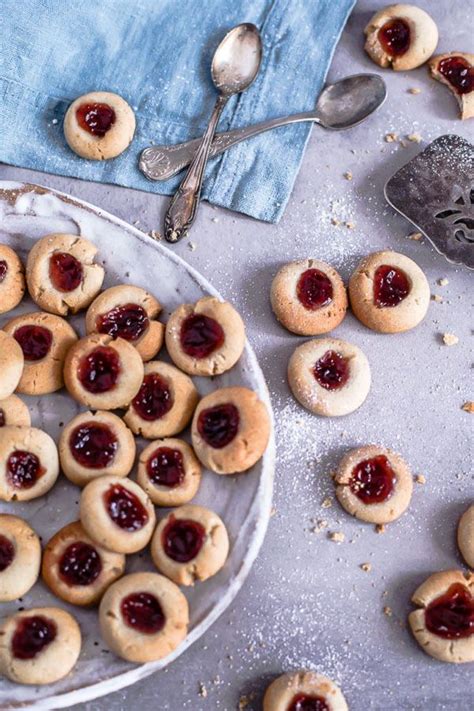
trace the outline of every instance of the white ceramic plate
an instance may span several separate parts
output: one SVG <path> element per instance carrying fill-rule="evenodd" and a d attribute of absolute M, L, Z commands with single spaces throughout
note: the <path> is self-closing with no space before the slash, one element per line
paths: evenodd
<path fill-rule="evenodd" d="M 274 467 L 274 442 L 273 435 L 265 456 L 248 474 L 223 478 L 206 471 L 195 502 L 216 510 L 226 523 L 231 538 L 231 552 L 224 569 L 212 579 L 184 591 L 189 601 L 191 621 L 189 635 L 183 644 L 165 660 L 138 666 L 120 660 L 107 650 L 99 636 L 96 611 L 70 606 L 55 598 L 40 581 L 21 602 L 2 604 L 1 614 L 5 615 L 21 607 L 58 605 L 67 609 L 79 620 L 83 633 L 83 647 L 80 659 L 73 673 L 59 683 L 44 687 L 19 686 L 2 679 L 0 683 L 0 705 L 1 709 L 21 707 L 40 709 L 63 708 L 98 697 L 134 683 L 169 664 L 204 633 L 232 601 L 241 587 L 262 544 L 270 514 Z M 42 187 L 0 181 L 0 241 L 13 247 L 24 258 L 36 239 L 51 232 L 65 232 L 84 235 L 99 247 L 99 257 L 106 269 L 105 287 L 122 283 L 130 283 L 149 289 L 164 306 L 164 321 L 177 305 L 184 302 L 193 302 L 205 295 L 220 295 L 207 281 L 175 254 L 124 222 L 88 204 Z M 45 542 L 63 525 L 78 518 L 79 490 L 62 476 L 48 496 L 26 503 L 2 504 L 0 510 L 17 514 L 27 519 Z M 242 359 L 230 372 L 213 379 L 195 378 L 196 384 L 201 394 L 222 386 L 241 385 L 256 390 L 271 412 L 268 392 L 253 350 L 247 343 Z M 47 431 L 57 440 L 62 428 L 80 409 L 65 392 L 38 398 L 26 397 L 34 425 Z M 127 562 L 127 572 L 139 569 L 154 570 L 147 553 L 141 558 L 132 555 Z M 14 312 L 0 316 L 0 328 L 11 316 L 37 309 L 26 298 Z M 83 315 L 72 318 L 72 325 L 83 335 Z"/>

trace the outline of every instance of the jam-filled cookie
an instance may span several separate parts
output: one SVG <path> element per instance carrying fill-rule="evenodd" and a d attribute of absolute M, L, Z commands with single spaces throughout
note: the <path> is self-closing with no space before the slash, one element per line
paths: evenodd
<path fill-rule="evenodd" d="M 231 474 L 247 471 L 261 458 L 268 444 L 271 427 L 269 414 L 265 405 L 258 397 L 256 393 L 244 387 L 229 387 L 214 391 L 201 400 L 195 412 L 192 425 L 192 442 L 196 454 L 204 466 L 219 474 Z"/>
<path fill-rule="evenodd" d="M 271 302 L 274 313 L 282 325 L 290 331 L 299 335 L 313 335 L 324 334 L 336 328 L 341 322 L 346 314 L 348 301 L 345 286 L 338 272 L 329 265 L 322 261 L 313 259 L 307 259 L 287 264 L 281 268 L 273 280 L 271 290 Z"/>
<path fill-rule="evenodd" d="M 273 681 L 266 691 L 263 702 L 263 711 L 348 711 L 348 706 L 340 689 L 335 685 L 333 681 L 319 673 L 311 671 L 299 671 L 282 675 Z"/>
<path fill-rule="evenodd" d="M 449 88 L 456 98 L 460 109 L 460 116 L 462 120 L 474 117 L 474 53 L 452 52 L 443 54 L 437 55 L 430 60 L 429 66 L 432 77 L 444 84 Z"/>
<path fill-rule="evenodd" d="M 390 67 L 396 71 L 404 71 L 414 69 L 428 60 L 435 50 L 438 42 L 438 30 L 436 24 L 428 13 L 416 6 L 407 4 L 394 4 L 386 7 L 376 13 L 365 28 L 366 41 L 365 46 L 366 51 L 375 63 L 384 68 Z"/>
<path fill-rule="evenodd" d="M 155 525 L 156 518 L 154 508 L 148 496 L 140 486 L 131 480 L 112 476 L 105 476 L 88 483 L 81 494 L 80 503 L 80 519 L 84 529 L 94 541 L 108 550 L 127 554 L 136 552 L 145 547 L 151 538 Z"/>
<path fill-rule="evenodd" d="M 347 415 L 359 408 L 365 400 L 370 390 L 371 376 L 369 364 L 365 355 L 357 346 L 338 339 L 325 338 L 311 340 L 296 348 L 289 361 L 288 368 L 288 381 L 294 396 L 305 408 L 316 414 L 329 417 Z"/>
<path fill-rule="evenodd" d="M 138 466 L 137 481 L 147 493 L 155 505 L 169 507 L 180 506 L 189 502 L 197 493 L 201 479 L 201 466 L 192 449 L 184 440 L 173 438 L 168 438 L 152 442 L 141 452 Z"/>
<path fill-rule="evenodd" d="M 124 573 L 125 565 L 125 555 L 109 551 L 95 543 L 85 532 L 80 522 L 76 521 L 65 526 L 52 537 L 45 547 L 42 566 L 42 578 L 56 596 L 71 604 L 83 606 L 93 605 L 98 602 L 107 588 Z"/>
<path fill-rule="evenodd" d="M 465 561 L 470 568 L 474 569 L 474 504 L 472 504 L 462 515 L 459 521 L 457 531 L 457 539 L 458 547 Z"/>
<path fill-rule="evenodd" d="M 99 610 L 99 620 L 102 636 L 107 644 L 114 653 L 127 661 L 141 663 L 153 661 L 166 657 L 185 639 L 189 622 L 189 610 L 186 598 L 175 584 L 161 575 L 154 573 L 140 572 L 127 575 L 116 582 L 107 590 L 102 599 Z"/>
<path fill-rule="evenodd" d="M 409 330 L 417 326 L 426 315 L 430 301 L 430 289 L 425 274 L 414 261 L 404 255 L 389 250 L 372 254 L 364 258 L 350 278 L 349 291 L 351 306 L 356 317 L 365 325 L 373 330 L 384 333 L 396 333 Z"/>
<path fill-rule="evenodd" d="M 464 576 L 461 571 L 449 570 L 433 574 L 416 589 L 411 601 L 419 608 L 409 614 L 408 620 L 412 631 L 418 643 L 427 654 L 443 662 L 458 663 L 474 662 L 474 574 L 470 573 Z"/>
<path fill-rule="evenodd" d="M 0 427 L 9 426 L 14 426 L 29 427 L 31 424 L 31 417 L 27 406 L 17 395 L 12 395 L 0 401 Z"/>
<path fill-rule="evenodd" d="M 373 445 L 369 445 L 352 450 L 343 457 L 336 471 L 335 480 L 337 498 L 346 511 L 362 521 L 379 524 L 389 523 L 400 517 L 408 507 L 412 496 L 413 480 L 409 467 L 399 455 L 388 449 Z"/>
<path fill-rule="evenodd" d="M 0 514 L 0 602 L 16 600 L 26 594 L 33 586 L 38 578 L 41 562 L 41 546 L 40 541 L 36 533 L 23 519 L 7 514 Z"/>
<path fill-rule="evenodd" d="M 199 398 L 198 393 L 191 379 L 175 367 L 167 363 L 159 361 L 152 361 L 145 364 L 143 381 L 135 397 L 131 399 L 129 407 L 124 417 L 125 422 L 135 434 L 151 439 L 172 436 L 179 433 L 187 426 L 191 419 Z"/>
<path fill-rule="evenodd" d="M 48 235 L 36 242 L 29 254 L 26 269 L 26 276 L 28 288 L 31 297 L 40 308 L 51 313 L 63 316 L 69 313 L 75 313 L 89 305 L 101 289 L 104 278 L 104 268 L 94 262 L 98 250 L 90 241 L 76 235 L 57 233 Z"/>
<path fill-rule="evenodd" d="M 15 339 L 22 349 L 24 360 L 23 372 L 17 389 L 19 393 L 30 395 L 41 395 L 53 393 L 63 387 L 63 366 L 67 352 L 77 340 L 77 336 L 74 330 L 65 320 L 58 316 L 43 312 L 35 312 L 15 317 L 4 326 L 4 330 Z"/>
<path fill-rule="evenodd" d="M 136 125 L 134 112 L 126 101 L 117 94 L 108 92 L 92 92 L 81 96 L 72 102 L 65 115 L 64 122 L 64 135 L 69 146 L 75 153 L 84 158 L 94 160 L 105 160 L 113 158 L 121 154 L 129 145 L 132 141 Z"/>
<path fill-rule="evenodd" d="M 166 325 L 166 344 L 170 357 L 179 368 L 190 375 L 211 376 L 221 374 L 232 368 L 241 356 L 245 345 L 245 327 L 240 316 L 230 303 L 220 301 L 214 297 L 205 297 L 193 304 L 183 304 L 172 313 Z"/>
<path fill-rule="evenodd" d="M 25 284 L 24 269 L 21 261 L 13 249 L 6 245 L 0 243 L 0 314 L 5 313 L 15 308 L 21 301 L 25 292 Z"/>
<path fill-rule="evenodd" d="M 136 395 L 141 385 L 144 373 L 142 360 L 136 349 L 128 342 L 121 338 L 114 339 L 108 335 L 93 334 L 80 340 L 68 351 L 64 365 L 64 380 L 69 393 L 81 404 L 93 409 L 107 410 L 125 407 Z"/>
<path fill-rule="evenodd" d="M 216 574 L 224 566 L 229 550 L 229 540 L 225 525 L 216 513 L 203 507 L 194 505 L 186 505 L 172 511 L 160 521 L 152 538 L 151 549 L 152 558 L 159 571 L 179 585 L 192 586 L 197 581 L 204 581 Z"/>
<path fill-rule="evenodd" d="M 4 400 L 13 394 L 19 384 L 24 368 L 24 358 L 23 351 L 19 344 L 12 336 L 5 332 L 0 330 L 0 400 Z"/>
<path fill-rule="evenodd" d="M 41 685 L 53 683 L 66 676 L 75 666 L 81 650 L 81 631 L 76 621 L 67 611 L 53 607 L 43 607 L 18 612 L 4 619 L 0 625 L 0 672 L 13 682 L 24 684 Z"/>
<path fill-rule="evenodd" d="M 68 479 L 78 486 L 84 486 L 90 481 L 104 475 L 110 475 L 124 477 L 130 473 L 135 459 L 136 448 L 135 439 L 130 431 L 119 417 L 112 413 L 105 411 L 81 413 L 72 419 L 62 431 L 59 443 L 59 453 L 62 470 Z"/>
<path fill-rule="evenodd" d="M 108 289 L 98 296 L 88 309 L 86 316 L 86 327 L 87 333 L 96 333 L 107 334 L 115 338 L 120 337 L 131 343 L 137 350 L 145 362 L 152 359 L 162 347 L 164 336 L 164 325 L 156 319 L 161 311 L 161 305 L 150 293 L 141 288 L 127 285 L 120 285 Z"/>
<path fill-rule="evenodd" d="M 59 473 L 59 465 L 57 449 L 53 439 L 46 433 L 39 429 L 28 427 L 5 426 L 0 429 L 0 500 L 9 501 L 13 500 L 22 501 L 33 499 L 43 495 L 51 489 L 55 483 Z"/>

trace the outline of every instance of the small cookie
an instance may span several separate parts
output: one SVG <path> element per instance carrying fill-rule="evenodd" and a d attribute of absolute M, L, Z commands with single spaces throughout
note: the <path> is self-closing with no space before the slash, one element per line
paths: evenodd
<path fill-rule="evenodd" d="M 307 259 L 287 264 L 280 269 L 273 280 L 271 288 L 271 304 L 276 317 L 285 328 L 294 333 L 307 336 L 325 334 L 338 326 L 345 316 L 348 304 L 346 290 L 343 282 L 337 271 L 323 261 L 312 259 Z"/>
<path fill-rule="evenodd" d="M 431 76 L 447 86 L 455 96 L 460 109 L 460 116 L 462 120 L 474 117 L 474 54 L 463 52 L 452 52 L 434 56 L 430 61 L 429 65 Z"/>
<path fill-rule="evenodd" d="M 43 495 L 51 489 L 55 483 L 59 473 L 59 464 L 56 446 L 52 438 L 46 433 L 39 429 L 28 427 L 5 426 L 0 429 L 0 500 L 9 501 L 13 500 L 24 501 L 36 498 Z"/>
<path fill-rule="evenodd" d="M 120 337 L 131 343 L 137 350 L 144 361 L 151 360 L 162 347 L 164 336 L 164 325 L 156 319 L 162 309 L 160 303 L 148 292 L 141 288 L 127 285 L 120 285 L 108 289 L 98 296 L 88 309 L 86 316 L 86 329 L 88 334 L 93 333 L 107 334 L 115 338 Z"/>
<path fill-rule="evenodd" d="M 429 14 L 420 8 L 413 5 L 403 4 L 394 4 L 386 7 L 376 13 L 371 19 L 364 31 L 366 36 L 365 50 L 376 64 L 384 68 L 390 67 L 396 71 L 404 71 L 414 69 L 428 60 L 435 50 L 438 42 L 438 30 L 436 24 Z"/>
<path fill-rule="evenodd" d="M 0 314 L 5 313 L 15 308 L 21 301 L 25 292 L 25 284 L 24 269 L 21 261 L 13 249 L 6 245 L 0 243 Z"/>
<path fill-rule="evenodd" d="M 16 426 L 29 427 L 31 424 L 31 417 L 27 406 L 17 395 L 11 395 L 11 396 L 0 401 L 0 427 L 7 426 Z"/>
<path fill-rule="evenodd" d="M 192 500 L 198 491 L 201 479 L 201 466 L 192 449 L 185 441 L 173 437 L 152 442 L 141 452 L 138 465 L 137 482 L 146 492 L 155 505 L 169 507 L 180 506 Z"/>
<path fill-rule="evenodd" d="M 307 409 L 315 414 L 330 417 L 350 414 L 361 406 L 369 393 L 371 381 L 370 367 L 367 358 L 357 346 L 338 339 L 325 338 L 308 341 L 295 349 L 288 363 L 288 379 L 293 395 Z"/>
<path fill-rule="evenodd" d="M 136 124 L 134 112 L 126 101 L 117 94 L 108 92 L 92 92 L 76 98 L 69 107 L 64 117 L 64 135 L 69 146 L 75 153 L 84 158 L 94 160 L 105 160 L 113 158 L 121 154 L 129 145 L 133 138 Z"/>
<path fill-rule="evenodd" d="M 323 711 L 348 711 L 348 707 L 344 697 L 339 687 L 335 685 L 333 681 L 319 673 L 311 671 L 301 671 L 285 674 L 275 679 L 267 689 L 263 701 L 263 711 L 302 711 L 316 709 Z"/>
<path fill-rule="evenodd" d="M 0 330 L 0 371 L 1 375 L 0 382 L 0 400 L 4 400 L 13 394 L 19 384 L 24 368 L 24 357 L 22 349 L 18 342 L 14 339 L 12 335 Z"/>
<path fill-rule="evenodd" d="M 175 365 L 185 372 L 191 375 L 212 376 L 224 373 L 233 367 L 242 354 L 245 344 L 245 327 L 240 316 L 230 303 L 220 301 L 214 297 L 205 297 L 193 304 L 182 304 L 171 315 L 166 326 L 166 344 L 169 354 Z"/>
<path fill-rule="evenodd" d="M 39 538 L 33 529 L 23 519 L 7 514 L 0 514 L 0 602 L 12 601 L 22 597 L 32 588 L 38 578 L 41 562 L 41 546 Z"/>
<path fill-rule="evenodd" d="M 84 529 L 94 541 L 108 550 L 127 554 L 137 552 L 146 546 L 152 536 L 156 519 L 154 508 L 148 496 L 139 485 L 130 480 L 114 476 L 105 476 L 92 481 L 83 489 L 80 499 L 80 519 Z"/>
<path fill-rule="evenodd" d="M 191 419 L 199 398 L 198 393 L 191 379 L 175 367 L 167 363 L 159 361 L 152 361 L 145 364 L 143 381 L 137 394 L 130 402 L 129 407 L 123 419 L 134 433 L 148 439 L 152 439 L 171 436 L 178 434 L 187 426 Z"/>
<path fill-rule="evenodd" d="M 144 373 L 142 360 L 135 348 L 122 338 L 113 339 L 107 335 L 94 334 L 81 339 L 68 351 L 64 364 L 64 381 L 69 393 L 81 404 L 93 409 L 109 410 L 125 407 L 136 395 L 141 385 Z"/>
<path fill-rule="evenodd" d="M 413 478 L 408 466 L 400 456 L 391 450 L 379 446 L 369 445 L 352 450 L 346 454 L 340 462 L 335 475 L 336 494 L 340 503 L 346 511 L 360 520 L 378 524 L 390 523 L 400 517 L 409 506 L 413 488 Z"/>
<path fill-rule="evenodd" d="M 176 585 L 162 576 L 155 573 L 140 572 L 127 575 L 112 585 L 106 592 L 101 601 L 99 612 L 99 622 L 103 638 L 112 651 L 125 660 L 140 663 L 154 661 L 166 657 L 185 639 L 189 622 L 189 610 L 187 600 Z"/>
<path fill-rule="evenodd" d="M 92 605 L 98 602 L 107 588 L 124 573 L 125 565 L 125 558 L 123 554 L 111 552 L 101 547 L 86 534 L 80 522 L 76 521 L 66 525 L 51 538 L 45 547 L 42 566 L 42 576 L 44 581 L 56 596 L 67 602 L 75 605 L 84 606 Z"/>
<path fill-rule="evenodd" d="M 458 547 L 465 561 L 470 568 L 474 569 L 474 504 L 472 504 L 462 515 L 459 521 L 457 531 L 457 539 Z"/>
<path fill-rule="evenodd" d="M 105 411 L 81 413 L 72 419 L 63 429 L 59 442 L 59 453 L 62 471 L 70 481 L 79 486 L 84 486 L 90 481 L 104 475 L 112 475 L 118 477 L 124 477 L 129 474 L 134 464 L 136 449 L 135 439 L 130 431 L 119 417 L 112 413 Z"/>
<path fill-rule="evenodd" d="M 186 505 L 174 510 L 159 522 L 151 542 L 151 555 L 158 570 L 179 585 L 192 586 L 197 581 L 204 581 L 216 574 L 224 566 L 229 550 L 229 540 L 225 525 L 216 513 L 203 507 L 194 505 Z"/>
<path fill-rule="evenodd" d="M 411 601 L 420 608 L 409 614 L 408 619 L 413 634 L 417 642 L 427 654 L 443 662 L 458 663 L 474 662 L 474 574 L 470 573 L 465 576 L 459 570 L 448 570 L 433 574 L 416 589 Z"/>
<path fill-rule="evenodd" d="M 55 392 L 63 387 L 63 366 L 66 354 L 71 347 L 77 340 L 77 335 L 71 326 L 61 317 L 43 312 L 33 312 L 13 318 L 4 326 L 4 330 L 16 340 L 22 349 L 25 361 L 22 375 L 16 392 L 31 395 L 43 395 Z"/>
<path fill-rule="evenodd" d="M 195 412 L 192 424 L 192 442 L 196 455 L 204 466 L 219 474 L 231 474 L 247 471 L 262 457 L 268 444 L 271 429 L 270 416 L 264 403 L 259 400 L 256 393 L 244 387 L 229 387 L 215 390 L 201 400 Z"/>
<path fill-rule="evenodd" d="M 425 318 L 430 302 L 430 288 L 424 273 L 414 261 L 404 255 L 389 251 L 372 253 L 362 260 L 352 275 L 349 282 L 349 291 L 351 306 L 356 317 L 365 325 L 373 330 L 384 333 L 398 333 L 413 329 Z"/>
<path fill-rule="evenodd" d="M 13 682 L 24 684 L 41 685 L 53 683 L 66 676 L 75 666 L 81 650 L 81 632 L 76 620 L 66 611 L 53 607 L 43 607 L 18 612 L 4 619 L 0 625 L 0 672 Z"/>

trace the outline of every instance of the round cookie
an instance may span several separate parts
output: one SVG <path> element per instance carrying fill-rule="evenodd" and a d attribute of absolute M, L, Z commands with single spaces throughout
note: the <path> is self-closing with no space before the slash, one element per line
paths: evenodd
<path fill-rule="evenodd" d="M 370 254 L 362 260 L 348 282 L 351 307 L 356 317 L 370 329 L 383 333 L 397 333 L 409 330 L 417 326 L 426 315 L 430 301 L 430 290 L 428 282 L 423 272 L 414 261 L 404 255 L 389 251 Z"/>
<path fill-rule="evenodd" d="M 134 114 L 128 103 L 117 94 L 108 92 L 92 92 L 76 98 L 69 107 L 64 117 L 64 135 L 69 146 L 75 153 L 84 158 L 94 160 L 105 160 L 113 158 L 121 154 L 130 144 L 134 135 L 136 123 Z"/>
<path fill-rule="evenodd" d="M 21 518 L 6 514 L 0 514 L 0 602 L 16 600 L 26 594 L 33 586 L 38 578 L 41 562 L 41 546 L 39 538 L 33 529 Z"/>
<path fill-rule="evenodd" d="M 98 250 L 91 242 L 77 235 L 57 233 L 48 235 L 37 241 L 29 253 L 26 269 L 26 276 L 28 288 L 31 297 L 40 308 L 51 313 L 64 316 L 70 313 L 76 313 L 89 305 L 101 289 L 105 273 L 103 267 L 94 262 Z"/>
<path fill-rule="evenodd" d="M 125 558 L 123 554 L 111 552 L 101 547 L 86 534 L 80 522 L 76 521 L 65 526 L 54 535 L 47 544 L 44 551 L 42 569 L 42 576 L 44 581 L 56 596 L 71 604 L 82 606 L 92 605 L 98 602 L 107 588 L 124 573 L 125 565 Z"/>
<path fill-rule="evenodd" d="M 345 316 L 348 304 L 346 290 L 343 282 L 337 271 L 323 261 L 312 259 L 307 259 L 286 264 L 279 270 L 272 283 L 271 290 L 271 302 L 272 308 L 278 320 L 285 328 L 294 333 L 307 336 L 325 334 L 338 326 Z"/>
<path fill-rule="evenodd" d="M 113 652 L 127 661 L 141 663 L 153 661 L 166 657 L 185 639 L 189 622 L 189 610 L 187 600 L 177 586 L 163 576 L 153 573 L 141 572 L 127 575 L 116 582 L 107 590 L 102 599 L 99 611 L 99 622 L 103 638 Z"/>
<path fill-rule="evenodd" d="M 17 395 L 11 395 L 11 396 L 0 401 L 0 427 L 9 426 L 16 426 L 29 427 L 31 424 L 31 417 L 27 406 Z"/>
<path fill-rule="evenodd" d="M 5 426 L 0 429 L 0 500 L 7 501 L 24 501 L 36 498 L 43 495 L 51 489 L 55 483 L 59 473 L 59 464 L 56 446 L 52 438 L 46 433 L 39 429 L 28 427 Z"/>
<path fill-rule="evenodd" d="M 457 531 L 457 539 L 458 547 L 465 561 L 470 568 L 474 569 L 474 504 L 472 504 L 462 515 L 459 521 Z"/>
<path fill-rule="evenodd" d="M 0 244 L 0 314 L 5 313 L 15 308 L 21 301 L 25 292 L 25 281 L 23 265 L 20 259 L 12 248 L 4 244 Z"/>
<path fill-rule="evenodd" d="M 301 671 L 284 674 L 273 681 L 266 690 L 263 701 L 263 711 L 296 711 L 308 709 L 322 709 L 329 711 L 348 711 L 348 706 L 340 689 L 327 677 L 314 671 Z"/>
<path fill-rule="evenodd" d="M 0 625 L 0 672 L 13 682 L 24 684 L 41 685 L 53 683 L 66 676 L 72 669 L 76 663 L 81 650 L 81 631 L 76 621 L 67 611 L 54 607 L 43 607 L 18 612 L 4 619 Z"/>
<path fill-rule="evenodd" d="M 24 369 L 16 392 L 31 395 L 41 395 L 53 393 L 62 388 L 64 384 L 63 375 L 63 366 L 66 354 L 71 347 L 77 340 L 77 335 L 70 325 L 61 317 L 43 312 L 33 312 L 13 318 L 4 326 L 4 330 L 10 335 L 14 337 L 21 347 L 24 357 Z"/>
<path fill-rule="evenodd" d="M 198 491 L 201 479 L 201 466 L 192 449 L 185 441 L 173 437 L 152 442 L 141 452 L 138 465 L 137 482 L 146 492 L 155 505 L 169 507 L 180 506 L 192 500 Z"/>
<path fill-rule="evenodd" d="M 434 56 L 429 63 L 429 67 L 432 77 L 448 87 L 456 98 L 460 109 L 460 118 L 464 120 L 470 118 L 474 117 L 474 54 L 463 52 L 452 52 Z"/>
<path fill-rule="evenodd" d="M 130 431 L 119 417 L 112 413 L 105 411 L 81 413 L 75 417 L 66 425 L 61 434 L 59 442 L 59 453 L 62 471 L 70 481 L 79 486 L 84 486 L 90 481 L 105 475 L 112 475 L 118 477 L 126 477 L 130 472 L 134 463 L 136 451 L 135 439 Z"/>
<path fill-rule="evenodd" d="M 334 478 L 337 498 L 346 511 L 360 520 L 378 524 L 390 523 L 400 517 L 408 507 L 412 496 L 413 480 L 409 467 L 399 455 L 388 449 L 373 445 L 369 445 L 352 450 L 345 455 L 339 464 Z"/>
<path fill-rule="evenodd" d="M 435 50 L 438 42 L 438 30 L 436 24 L 428 13 L 416 6 L 407 4 L 394 4 L 380 10 L 373 16 L 364 30 L 366 37 L 365 50 L 374 62 L 384 68 L 390 67 L 396 71 L 406 71 L 416 68 L 428 60 Z"/>
<path fill-rule="evenodd" d="M 423 650 L 429 655 L 440 661 L 454 663 L 463 663 L 474 662 L 474 574 L 470 573 L 465 576 L 459 570 L 448 570 L 433 574 L 418 587 L 412 597 L 412 602 L 419 608 L 409 614 L 408 619 L 414 637 Z"/>
<path fill-rule="evenodd" d="M 24 368 L 24 357 L 23 352 L 19 344 L 12 336 L 5 332 L 0 330 L 0 371 L 1 375 L 0 382 L 0 400 L 4 400 L 13 394 L 19 384 Z"/>
<path fill-rule="evenodd" d="M 120 285 L 108 289 L 98 296 L 88 309 L 86 316 L 86 327 L 87 333 L 98 333 L 107 334 L 115 338 L 120 337 L 131 343 L 137 350 L 144 361 L 151 360 L 162 347 L 164 336 L 164 325 L 156 319 L 161 311 L 161 305 L 150 293 L 141 288 L 128 285 Z"/>
<path fill-rule="evenodd" d="M 270 417 L 266 407 L 254 391 L 241 387 L 229 387 L 215 390 L 201 400 L 195 412 L 192 424 L 192 442 L 195 453 L 203 465 L 218 474 L 231 474 L 247 471 L 261 458 L 268 444 L 271 428 Z"/>
<path fill-rule="evenodd" d="M 142 359 L 135 348 L 122 338 L 113 339 L 107 335 L 93 334 L 80 340 L 68 351 L 64 364 L 64 381 L 69 392 L 75 400 L 89 408 L 107 410 L 125 407 L 136 395 L 141 385 L 144 372 Z"/>
<path fill-rule="evenodd" d="M 123 419 L 134 433 L 148 439 L 152 439 L 171 436 L 178 434 L 187 426 L 191 419 L 199 398 L 198 393 L 191 379 L 175 367 L 167 363 L 159 361 L 152 361 L 145 364 L 143 382 L 135 397 L 130 400 L 129 407 Z"/>
<path fill-rule="evenodd" d="M 190 375 L 212 376 L 224 373 L 233 367 L 242 354 L 245 344 L 245 327 L 240 316 L 230 303 L 220 301 L 214 297 L 205 297 L 193 304 L 182 304 L 171 315 L 166 326 L 166 345 L 170 356 L 176 366 Z"/>
<path fill-rule="evenodd" d="M 338 339 L 325 338 L 308 341 L 295 349 L 288 363 L 288 379 L 291 390 L 296 399 L 306 408 L 315 414 L 330 417 L 350 414 L 361 406 L 369 393 L 371 381 L 370 367 L 367 358 L 357 346 Z"/>
<path fill-rule="evenodd" d="M 80 499 L 80 520 L 85 531 L 94 541 L 108 550 L 127 554 L 137 552 L 147 545 L 153 533 L 156 519 L 154 508 L 148 496 L 139 485 L 130 480 L 112 476 L 105 476 L 92 481 L 83 489 Z"/>

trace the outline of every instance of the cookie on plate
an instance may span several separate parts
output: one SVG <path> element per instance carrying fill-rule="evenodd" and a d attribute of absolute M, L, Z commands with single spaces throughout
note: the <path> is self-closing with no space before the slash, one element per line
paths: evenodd
<path fill-rule="evenodd" d="M 25 284 L 24 269 L 21 261 L 14 250 L 6 245 L 0 243 L 0 314 L 5 313 L 15 308 L 21 301 L 25 292 Z"/>
<path fill-rule="evenodd" d="M 430 72 L 432 77 L 436 79 L 449 88 L 456 98 L 460 109 L 460 116 L 462 120 L 474 117 L 474 54 L 463 52 L 452 52 L 434 56 L 429 63 Z"/>
<path fill-rule="evenodd" d="M 197 493 L 201 479 L 201 466 L 192 449 L 184 440 L 173 438 L 167 438 L 152 442 L 141 452 L 138 465 L 137 482 L 146 492 L 155 505 L 169 507 L 180 506 L 189 502 Z"/>
<path fill-rule="evenodd" d="M 55 483 L 59 473 L 59 464 L 56 446 L 52 438 L 46 433 L 36 428 L 28 427 L 5 426 L 0 429 L 0 500 L 7 501 L 24 501 L 36 498 L 43 495 L 51 489 Z"/>
<path fill-rule="evenodd" d="M 0 330 L 0 371 L 1 375 L 0 382 L 0 401 L 4 400 L 13 394 L 19 384 L 24 368 L 24 357 L 22 348 L 12 335 Z"/>
<path fill-rule="evenodd" d="M 463 514 L 459 520 L 457 531 L 457 539 L 458 547 L 465 561 L 470 568 L 474 569 L 474 504 L 472 504 Z"/>
<path fill-rule="evenodd" d="M 31 424 L 31 417 L 27 406 L 17 395 L 12 395 L 0 401 L 0 427 L 9 426 L 16 426 L 29 427 Z"/>
<path fill-rule="evenodd" d="M 284 674 L 273 681 L 266 690 L 263 702 L 263 711 L 313 711 L 348 711 L 348 706 L 340 689 L 333 681 L 319 673 L 311 671 L 299 671 L 291 673 Z"/>
<path fill-rule="evenodd" d="M 12 601 L 22 597 L 32 588 L 38 578 L 41 562 L 41 544 L 38 536 L 26 521 L 18 517 L 6 514 L 0 514 L 0 602 Z"/>

